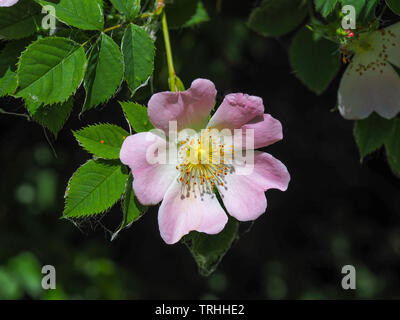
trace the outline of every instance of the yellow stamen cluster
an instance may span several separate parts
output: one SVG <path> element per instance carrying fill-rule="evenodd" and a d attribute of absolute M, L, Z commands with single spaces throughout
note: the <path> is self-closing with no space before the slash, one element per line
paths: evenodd
<path fill-rule="evenodd" d="M 213 194 L 214 187 L 219 185 L 224 187 L 226 183 L 225 176 L 232 172 L 232 167 L 225 162 L 226 148 L 232 153 L 232 146 L 227 148 L 220 135 L 215 131 L 210 128 L 204 130 L 198 135 L 185 139 L 179 142 L 178 159 L 179 164 L 175 167 L 180 173 L 178 178 L 183 187 L 182 195 L 189 197 L 193 191 L 195 198 L 198 194 L 201 198 L 205 193 Z"/>

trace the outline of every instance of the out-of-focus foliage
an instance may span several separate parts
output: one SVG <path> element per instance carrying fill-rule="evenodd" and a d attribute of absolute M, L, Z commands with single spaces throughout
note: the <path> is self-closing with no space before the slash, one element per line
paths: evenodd
<path fill-rule="evenodd" d="M 396 13 L 400 15 L 400 3 L 398 1 L 394 0 L 386 0 L 387 5 L 389 6 L 391 10 L 392 10 Z"/>
<path fill-rule="evenodd" d="M 356 121 L 354 129 L 354 135 L 360 151 L 361 159 L 380 148 L 390 137 L 392 130 L 392 121 L 382 118 L 376 114 L 372 114 L 368 119 Z"/>
<path fill-rule="evenodd" d="M 279 1 L 269 0 L 263 0 L 260 7 L 255 9 L 250 16 L 248 23 L 250 28 L 264 36 L 280 36 L 286 34 L 296 28 L 305 18 L 307 14 L 307 7 L 304 1 L 300 0 L 283 0 Z"/>
<path fill-rule="evenodd" d="M 293 70 L 302 82 L 308 86 L 312 90 L 319 94 L 325 91 L 328 86 L 336 75 L 340 67 L 340 56 L 336 45 L 332 42 L 322 38 L 317 41 L 313 40 L 313 34 L 310 30 L 303 28 L 294 37 L 289 51 L 290 61 Z"/>

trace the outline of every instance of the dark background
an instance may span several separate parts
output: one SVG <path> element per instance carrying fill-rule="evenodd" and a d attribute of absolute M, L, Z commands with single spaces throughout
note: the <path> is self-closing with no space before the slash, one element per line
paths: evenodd
<path fill-rule="evenodd" d="M 322 96 L 316 96 L 298 81 L 288 63 L 287 49 L 292 35 L 278 39 L 266 39 L 249 30 L 245 22 L 255 3 L 251 1 L 224 1 L 221 13 L 215 11 L 215 2 L 210 0 L 206 4 L 211 20 L 199 27 L 170 32 L 177 72 L 188 88 L 192 80 L 199 77 L 211 79 L 217 86 L 219 103 L 227 92 L 243 92 L 263 97 L 267 112 L 281 121 L 284 129 L 284 140 L 265 149 L 285 163 L 291 173 L 292 179 L 287 192 L 267 191 L 268 209 L 253 225 L 242 225 L 240 239 L 230 250 L 213 276 L 206 278 L 199 275 L 194 260 L 183 244 L 168 246 L 160 238 L 157 222 L 157 207 L 153 208 L 141 219 L 111 243 L 109 234 L 120 224 L 121 212 L 119 204 L 102 217 L 73 223 L 61 219 L 65 186 L 72 173 L 90 157 L 76 142 L 71 131 L 95 122 L 108 122 L 127 127 L 116 98 L 105 106 L 89 112 L 80 120 L 78 116 L 85 93 L 80 89 L 75 102 L 75 110 L 56 141 L 48 132 L 49 143 L 41 126 L 21 118 L 0 114 L 0 298 L 16 299 L 23 298 L 46 299 L 56 298 L 77 299 L 148 299 L 170 298 L 179 299 L 309 299 L 400 298 L 400 219 L 400 181 L 390 172 L 383 149 L 369 157 L 362 163 L 352 134 L 353 122 L 344 120 L 334 109 L 340 74 Z M 167 75 L 161 33 L 159 33 L 154 91 L 167 90 Z M 53 264 L 57 271 L 57 290 L 45 291 L 41 289 L 41 265 Z M 341 289 L 342 267 L 347 264 L 354 265 L 357 271 L 357 291 Z M 24 113 L 22 102 L 10 98 L 0 99 L 0 107 L 8 111 Z M 148 100 L 148 89 L 144 89 L 136 99 L 144 103 Z"/>

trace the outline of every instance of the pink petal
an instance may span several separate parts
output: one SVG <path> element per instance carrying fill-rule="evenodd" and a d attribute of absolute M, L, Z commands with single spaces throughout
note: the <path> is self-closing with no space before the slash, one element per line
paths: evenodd
<path fill-rule="evenodd" d="M 232 129 L 239 128 L 253 119 L 258 116 L 262 116 L 264 112 L 264 107 L 262 99 L 258 97 L 240 93 L 236 93 L 227 95 L 221 105 L 211 119 L 208 125 L 208 127 L 216 128 L 220 130 L 225 129 Z"/>
<path fill-rule="evenodd" d="M 266 191 L 270 189 L 277 189 L 282 191 L 286 191 L 288 187 L 290 180 L 290 175 L 285 165 L 280 161 L 269 154 L 264 152 L 256 151 L 254 159 L 254 168 L 253 172 L 249 177 L 252 181 L 261 187 Z"/>
<path fill-rule="evenodd" d="M 143 132 L 127 137 L 121 148 L 120 155 L 121 162 L 130 167 L 134 178 L 133 187 L 135 194 L 140 202 L 145 205 L 154 205 L 160 202 L 163 198 L 168 188 L 179 174 L 174 165 L 164 164 L 150 164 L 147 160 L 147 150 L 153 150 L 161 155 L 165 150 L 165 140 L 150 132 Z"/>
<path fill-rule="evenodd" d="M 148 104 L 148 112 L 150 120 L 155 127 L 161 129 L 168 135 L 169 121 L 177 120 L 178 124 L 178 131 L 187 128 L 191 128 L 197 130 L 204 128 L 207 122 L 208 116 L 215 103 L 216 91 L 214 84 L 210 81 L 205 79 L 198 79 L 193 81 L 191 86 L 188 90 L 181 92 L 163 92 L 155 94 L 152 96 Z"/>
<path fill-rule="evenodd" d="M 346 70 L 341 81 L 338 94 L 338 98 L 339 110 L 343 117 L 347 119 L 355 120 L 367 118 L 374 110 L 384 118 L 391 119 L 400 111 L 400 78 L 391 65 L 380 66 L 374 69 L 370 67 L 368 70 L 356 71 L 359 64 L 359 59 L 356 55 L 353 62 Z"/>
<path fill-rule="evenodd" d="M 249 177 L 232 174 L 226 177 L 226 182 L 225 187 L 218 186 L 218 188 L 224 204 L 229 214 L 240 221 L 251 221 L 256 219 L 266 211 L 267 205 L 266 197 L 263 189 L 257 185 L 253 183 Z"/>
<path fill-rule="evenodd" d="M 255 118 L 246 124 L 242 126 L 243 134 L 243 138 L 242 142 L 243 146 L 246 146 L 246 129 L 254 129 L 254 149 L 265 147 L 283 139 L 282 126 L 279 121 L 268 114 L 264 114 Z"/>
<path fill-rule="evenodd" d="M 16 4 L 19 0 L 0 0 L 0 7 L 10 7 Z"/>
<path fill-rule="evenodd" d="M 234 172 L 225 177 L 226 182 L 224 186 L 217 186 L 225 206 L 229 214 L 241 221 L 250 221 L 256 219 L 265 212 L 267 205 L 265 191 L 269 189 L 278 189 L 284 191 L 287 189 L 290 180 L 290 176 L 285 166 L 278 160 L 266 153 L 256 152 L 254 160 L 254 168 L 252 173 L 248 175 L 239 175 Z"/>
<path fill-rule="evenodd" d="M 199 196 L 195 197 L 192 192 L 189 196 L 182 194 L 182 187 L 180 181 L 175 181 L 168 190 L 160 207 L 158 218 L 160 233 L 164 241 L 168 244 L 173 244 L 179 241 L 185 235 L 192 231 L 203 232 L 209 234 L 216 234 L 222 231 L 228 221 L 228 217 L 219 203 L 215 195 L 205 194 L 201 199 Z"/>

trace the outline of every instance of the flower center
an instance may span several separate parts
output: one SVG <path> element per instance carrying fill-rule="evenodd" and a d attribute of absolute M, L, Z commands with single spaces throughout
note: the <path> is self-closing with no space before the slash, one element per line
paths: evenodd
<path fill-rule="evenodd" d="M 196 135 L 185 139 L 179 142 L 178 157 L 178 165 L 176 168 L 179 172 L 179 179 L 183 188 L 182 196 L 190 197 L 190 192 L 193 192 L 195 197 L 198 195 L 203 196 L 205 193 L 212 194 L 216 185 L 225 186 L 225 178 L 229 173 L 233 172 L 233 167 L 225 162 L 225 158 L 227 148 L 231 152 L 233 146 L 227 147 L 223 140 L 223 136 L 218 133 L 218 130 L 209 128 Z"/>
<path fill-rule="evenodd" d="M 370 34 L 362 34 L 349 45 L 348 49 L 354 52 L 358 58 L 358 64 L 350 63 L 349 70 L 355 69 L 355 72 L 361 76 L 368 71 L 376 71 L 383 73 L 388 63 L 388 47 L 391 46 L 393 47 L 398 45 L 395 34 L 389 30 L 382 29 Z"/>

